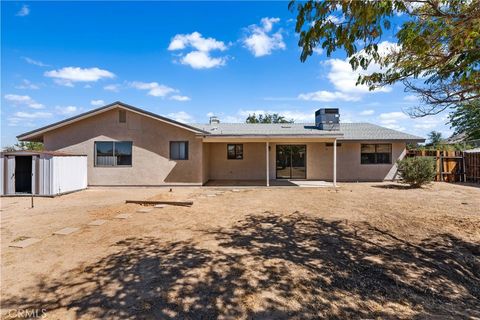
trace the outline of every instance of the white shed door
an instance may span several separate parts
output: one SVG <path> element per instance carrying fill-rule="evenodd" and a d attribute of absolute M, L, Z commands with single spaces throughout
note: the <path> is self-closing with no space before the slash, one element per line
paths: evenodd
<path fill-rule="evenodd" d="M 7 181 L 6 194 L 15 194 L 15 157 L 13 156 L 8 156 L 7 165 Z"/>

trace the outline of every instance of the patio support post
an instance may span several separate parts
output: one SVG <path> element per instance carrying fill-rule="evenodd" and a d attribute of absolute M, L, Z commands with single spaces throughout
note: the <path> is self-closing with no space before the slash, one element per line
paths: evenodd
<path fill-rule="evenodd" d="M 333 185 L 335 189 L 337 186 L 336 181 L 337 183 L 337 139 L 335 138 L 333 145 Z"/>
<path fill-rule="evenodd" d="M 266 185 L 268 188 L 269 184 L 269 143 L 267 140 L 266 145 Z"/>

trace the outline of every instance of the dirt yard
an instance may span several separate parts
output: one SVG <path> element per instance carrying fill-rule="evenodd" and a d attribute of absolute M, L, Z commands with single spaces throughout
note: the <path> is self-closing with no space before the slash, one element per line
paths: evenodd
<path fill-rule="evenodd" d="M 438 183 L 421 190 L 406 189 L 396 184 L 363 184 L 341 184 L 338 191 L 328 188 L 174 188 L 170 193 L 168 188 L 92 189 L 56 198 L 35 198 L 35 208 L 30 209 L 30 198 L 2 198 L 1 227 L 1 303 L 3 318 L 10 319 L 35 311 L 47 319 L 160 319 L 187 318 L 195 319 L 306 318 L 453 318 L 480 318 L 480 188 Z M 141 213 L 142 205 L 124 204 L 125 199 L 192 199 L 193 207 L 167 207 Z M 22 249 L 8 246 L 27 237 L 38 238 L 42 241 Z M 80 227 L 79 231 L 65 236 L 51 234 L 64 227 Z M 130 219 L 119 220 L 113 217 L 121 213 L 131 213 Z M 102 226 L 87 226 L 95 219 L 107 220 Z"/>

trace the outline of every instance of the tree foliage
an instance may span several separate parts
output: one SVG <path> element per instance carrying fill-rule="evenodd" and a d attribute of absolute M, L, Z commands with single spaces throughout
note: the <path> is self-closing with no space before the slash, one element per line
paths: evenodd
<path fill-rule="evenodd" d="M 16 145 L 10 146 L 5 148 L 5 151 L 10 151 L 27 150 L 40 151 L 44 150 L 44 146 L 43 143 L 39 142 L 28 142 L 20 141 L 15 144 Z"/>
<path fill-rule="evenodd" d="M 258 117 L 255 113 L 253 114 L 249 114 L 249 115 L 246 119 L 246 123 L 292 123 L 295 121 L 291 120 L 288 120 L 284 117 L 276 113 L 270 114 L 269 113 L 263 114 L 259 114 Z"/>
<path fill-rule="evenodd" d="M 441 132 L 435 131 L 430 131 L 432 132 L 428 133 L 428 140 L 429 142 L 427 146 L 431 146 L 436 147 L 442 143 L 443 141 L 442 135 Z"/>
<path fill-rule="evenodd" d="M 455 130 L 453 134 L 461 134 L 465 135 L 466 141 L 471 140 L 480 139 L 480 99 L 469 103 L 461 104 L 450 114 L 449 118 L 451 126 Z"/>
<path fill-rule="evenodd" d="M 311 54 L 317 46 L 323 48 L 328 56 L 338 49 L 344 49 L 353 69 L 361 68 L 365 70 L 372 63 L 379 64 L 382 70 L 358 77 L 357 84 L 367 84 L 371 90 L 403 81 L 407 90 L 416 93 L 421 98 L 422 104 L 411 109 L 410 113 L 415 116 L 423 116 L 440 112 L 451 106 L 480 98 L 480 0 L 423 0 L 419 1 L 401 0 L 382 0 L 376 1 L 342 0 L 310 1 L 304 2 L 290 1 L 289 8 L 297 13 L 296 30 L 299 34 L 299 46 L 303 49 L 300 58 L 303 63 Z M 403 14 L 403 22 L 394 33 L 398 39 L 397 45 L 386 52 L 379 50 L 379 44 L 384 38 L 385 33 L 394 27 L 391 22 Z"/>
<path fill-rule="evenodd" d="M 405 158 L 401 160 L 397 161 L 398 169 L 400 173 L 403 182 L 408 184 L 412 187 L 417 188 L 428 183 L 432 182 L 436 174 L 435 161 L 433 157 L 414 157 L 412 158 Z"/>

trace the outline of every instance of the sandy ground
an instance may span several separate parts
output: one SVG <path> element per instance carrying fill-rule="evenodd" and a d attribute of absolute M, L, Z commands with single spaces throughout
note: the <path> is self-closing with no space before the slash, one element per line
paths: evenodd
<path fill-rule="evenodd" d="M 300 318 L 480 318 L 480 187 L 436 183 L 422 190 L 407 189 L 397 184 L 341 184 L 340 189 L 283 187 L 271 188 L 216 188 L 160 188 L 96 188 L 56 198 L 35 198 L 35 208 L 30 209 L 30 198 L 1 198 L 1 307 L 4 318 L 21 318 L 27 312 L 36 312 L 48 319 L 162 319 L 185 318 L 201 319 Z M 143 206 L 123 203 L 127 199 L 151 199 L 194 200 L 193 207 L 167 207 L 144 213 L 137 212 Z M 35 237 L 43 240 L 25 249 L 11 248 L 10 244 L 26 237 Z M 67 236 L 51 235 L 63 227 L 80 227 L 79 231 Z M 86 224 L 97 219 L 108 220 L 104 225 L 93 227 Z M 124 220 L 113 219 L 120 213 L 130 213 L 132 218 Z"/>

